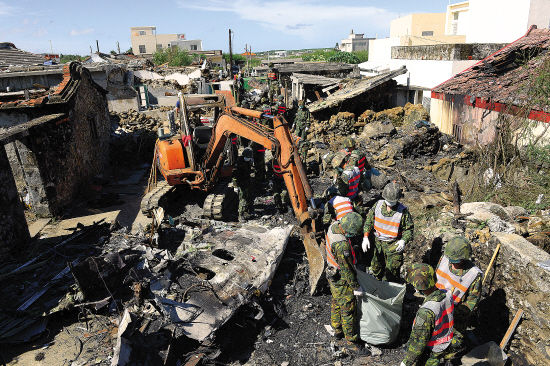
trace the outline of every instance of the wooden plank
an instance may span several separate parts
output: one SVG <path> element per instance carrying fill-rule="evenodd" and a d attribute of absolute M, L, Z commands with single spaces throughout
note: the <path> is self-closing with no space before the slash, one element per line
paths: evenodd
<path fill-rule="evenodd" d="M 523 314 L 523 310 L 519 309 L 516 313 L 516 314 L 513 320 L 503 338 L 500 344 L 500 348 L 504 350 L 511 338 Z"/>

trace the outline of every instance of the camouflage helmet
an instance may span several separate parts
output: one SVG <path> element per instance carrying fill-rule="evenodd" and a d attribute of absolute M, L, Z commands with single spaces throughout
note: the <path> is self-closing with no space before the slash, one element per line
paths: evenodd
<path fill-rule="evenodd" d="M 390 182 L 385 186 L 383 191 L 382 194 L 382 198 L 388 202 L 391 206 L 394 206 L 399 200 L 402 196 L 401 187 L 395 182 Z"/>
<path fill-rule="evenodd" d="M 352 149 L 355 147 L 355 143 L 352 138 L 348 137 L 349 138 L 345 138 L 343 143 L 344 147 L 351 150 Z"/>
<path fill-rule="evenodd" d="M 428 290 L 434 287 L 436 283 L 435 273 L 433 267 L 427 264 L 423 263 L 415 263 L 410 267 L 406 277 L 406 281 L 412 285 L 413 285 L 415 289 L 419 291 L 423 291 Z"/>
<path fill-rule="evenodd" d="M 332 167 L 336 168 L 342 166 L 343 163 L 347 155 L 345 152 L 339 151 L 337 153 L 333 155 L 332 162 L 331 160 Z"/>
<path fill-rule="evenodd" d="M 361 215 L 355 212 L 350 212 L 345 215 L 340 221 L 341 226 L 344 231 L 344 235 L 347 237 L 353 237 L 362 235 L 363 229 L 363 221 Z"/>
<path fill-rule="evenodd" d="M 262 97 L 260 101 L 262 104 L 265 103 L 267 103 L 267 98 L 266 97 Z"/>
<path fill-rule="evenodd" d="M 472 253 L 472 248 L 470 243 L 465 237 L 461 236 L 456 236 L 449 241 L 446 245 L 444 251 L 444 255 L 448 257 L 451 263 L 459 263 L 463 260 L 470 260 Z"/>

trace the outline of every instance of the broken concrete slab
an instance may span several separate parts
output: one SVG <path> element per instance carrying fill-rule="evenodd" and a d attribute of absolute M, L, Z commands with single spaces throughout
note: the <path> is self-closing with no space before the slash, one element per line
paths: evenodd
<path fill-rule="evenodd" d="M 363 131 L 361 137 L 373 139 L 392 135 L 396 133 L 396 130 L 394 126 L 391 121 L 387 120 L 385 121 L 378 121 L 372 122 L 366 125 L 365 126 Z"/>
<path fill-rule="evenodd" d="M 203 312 L 191 322 L 183 324 L 184 335 L 202 342 L 230 318 L 232 314 L 252 296 L 256 290 L 265 293 L 284 253 L 292 227 L 291 225 L 269 229 L 255 225 L 245 225 L 239 228 L 228 228 L 220 230 L 215 230 L 205 236 L 201 241 L 215 243 L 212 252 L 198 257 L 193 263 L 198 275 L 202 271 L 208 277 L 207 281 L 212 287 L 212 291 L 200 292 L 192 295 L 186 303 L 202 308 Z"/>
<path fill-rule="evenodd" d="M 508 214 L 501 205 L 496 204 L 491 202 L 469 202 L 461 205 L 461 213 L 466 214 L 472 214 L 467 216 L 468 221 L 474 221 L 480 223 L 488 222 L 494 215 L 505 221 L 510 221 L 511 219 Z"/>

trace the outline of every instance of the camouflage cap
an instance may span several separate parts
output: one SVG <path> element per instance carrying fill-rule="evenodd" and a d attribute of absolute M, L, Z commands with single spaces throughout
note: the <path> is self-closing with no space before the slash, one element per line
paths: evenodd
<path fill-rule="evenodd" d="M 382 194 L 382 198 L 387 201 L 393 206 L 397 203 L 402 196 L 402 193 L 401 188 L 398 184 L 394 182 L 390 182 L 385 186 L 383 191 Z"/>
<path fill-rule="evenodd" d="M 341 225 L 346 237 L 353 237 L 362 235 L 363 231 L 363 221 L 361 215 L 355 212 L 350 212 L 343 217 L 340 221 Z"/>
<path fill-rule="evenodd" d="M 411 265 L 408 272 L 406 277 L 406 281 L 415 287 L 415 289 L 419 291 L 423 291 L 428 290 L 434 287 L 436 282 L 435 273 L 433 267 L 427 264 L 423 263 L 416 263 Z"/>
<path fill-rule="evenodd" d="M 355 147 L 355 143 L 352 138 L 348 137 L 349 138 L 345 138 L 343 144 L 345 148 L 349 149 L 353 149 Z"/>
<path fill-rule="evenodd" d="M 262 97 L 260 101 L 262 103 L 267 103 L 267 98 L 263 97 Z"/>
<path fill-rule="evenodd" d="M 458 263 L 464 260 L 470 260 L 472 253 L 472 248 L 470 243 L 465 237 L 461 236 L 456 236 L 449 241 L 446 245 L 444 251 L 444 255 L 448 257 L 451 263 Z"/>

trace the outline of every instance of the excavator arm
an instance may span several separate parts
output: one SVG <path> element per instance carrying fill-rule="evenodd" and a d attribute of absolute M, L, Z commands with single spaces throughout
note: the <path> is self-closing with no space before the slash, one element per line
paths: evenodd
<path fill-rule="evenodd" d="M 309 263 L 310 285 L 311 293 L 313 294 L 323 273 L 325 261 L 322 250 L 317 241 L 318 235 L 315 224 L 308 209 L 308 201 L 313 211 L 315 207 L 312 190 L 308 182 L 306 173 L 299 156 L 289 127 L 285 119 L 277 116 L 273 117 L 265 115 L 260 112 L 237 107 L 226 108 L 225 113 L 219 118 L 213 131 L 209 145 L 202 164 L 202 169 L 208 181 L 214 181 L 223 162 L 223 150 L 226 142 L 230 135 L 234 134 L 255 142 L 272 151 L 273 156 L 278 162 L 281 169 L 280 173 L 284 180 L 294 212 L 301 226 L 301 233 Z M 273 118 L 273 130 L 267 127 L 239 117 L 246 116 L 256 118 Z"/>

